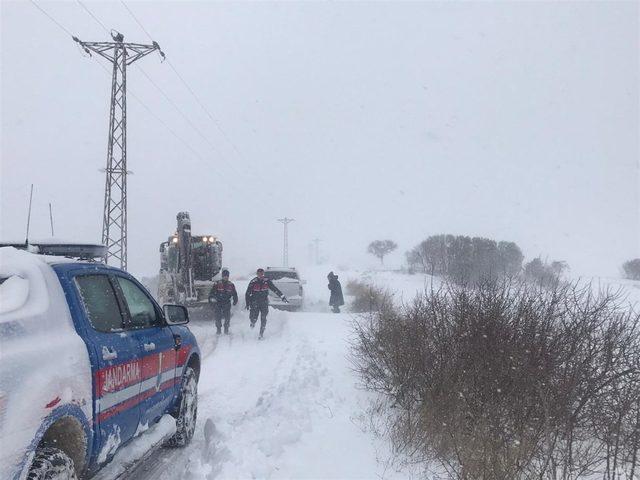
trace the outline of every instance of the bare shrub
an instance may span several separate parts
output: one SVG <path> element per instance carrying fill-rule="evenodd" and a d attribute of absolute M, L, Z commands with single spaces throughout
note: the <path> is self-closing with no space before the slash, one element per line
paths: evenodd
<path fill-rule="evenodd" d="M 621 296 L 608 292 L 594 294 L 590 287 L 560 284 L 551 289 L 525 283 L 493 280 L 472 287 L 448 286 L 428 292 L 400 310 L 387 303 L 378 312 L 356 322 L 353 361 L 365 387 L 383 395 L 387 399 L 390 437 L 396 450 L 414 461 L 438 461 L 454 479 L 572 479 L 593 474 L 605 479 L 632 478 L 640 471 L 638 455 L 640 444 L 640 328 L 638 314 L 623 306 Z"/>
<path fill-rule="evenodd" d="M 562 281 L 562 276 L 569 268 L 568 264 L 563 261 L 553 261 L 549 263 L 537 257 L 524 265 L 523 272 L 524 279 L 530 282 L 535 283 L 543 287 L 555 287 L 558 283 Z"/>
<path fill-rule="evenodd" d="M 391 295 L 384 289 L 378 286 L 357 280 L 352 279 L 347 282 L 345 289 L 346 293 L 352 298 L 349 304 L 349 311 L 356 313 L 361 313 L 379 311 L 383 306 L 391 301 Z"/>

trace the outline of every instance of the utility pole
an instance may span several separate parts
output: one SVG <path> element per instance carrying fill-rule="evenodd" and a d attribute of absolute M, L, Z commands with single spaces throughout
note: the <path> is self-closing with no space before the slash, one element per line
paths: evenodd
<path fill-rule="evenodd" d="M 321 240 L 320 238 L 316 238 L 312 241 L 315 245 L 315 253 L 316 265 L 319 265 L 320 263 L 319 248 L 319 244 Z"/>
<path fill-rule="evenodd" d="M 288 224 L 296 220 L 290 218 L 285 217 L 280 219 L 277 219 L 277 221 L 283 224 L 283 266 L 286 267 L 288 266 Z"/>
<path fill-rule="evenodd" d="M 156 41 L 150 44 L 125 43 L 123 34 L 112 30 L 111 35 L 114 42 L 83 42 L 76 37 L 72 37 L 90 56 L 93 51 L 113 64 L 111 99 L 109 121 L 108 149 L 107 155 L 102 238 L 102 243 L 107 247 L 104 260 L 108 265 L 112 259 L 123 269 L 127 269 L 127 174 L 127 153 L 126 76 L 127 66 L 157 50 L 164 60 L 164 54 Z"/>

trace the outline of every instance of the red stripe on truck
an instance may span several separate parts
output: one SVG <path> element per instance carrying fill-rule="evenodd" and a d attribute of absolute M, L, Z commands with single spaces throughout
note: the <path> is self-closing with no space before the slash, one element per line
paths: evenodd
<path fill-rule="evenodd" d="M 159 388 L 153 387 L 104 411 L 99 413 L 97 417 L 97 421 L 100 422 L 107 420 L 107 419 L 124 411 L 134 407 L 145 400 L 158 393 L 172 387 L 175 383 L 179 381 L 180 379 L 173 378 L 162 383 Z"/>
<path fill-rule="evenodd" d="M 165 351 L 145 356 L 141 359 L 137 359 L 127 362 L 111 366 L 98 370 L 95 374 L 96 396 L 99 398 L 108 393 L 113 393 L 157 375 L 175 368 L 177 356 L 175 350 L 172 348 Z"/>

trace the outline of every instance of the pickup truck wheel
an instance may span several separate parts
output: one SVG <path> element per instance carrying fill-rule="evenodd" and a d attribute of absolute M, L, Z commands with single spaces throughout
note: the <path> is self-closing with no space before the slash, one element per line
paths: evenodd
<path fill-rule="evenodd" d="M 26 480 L 77 480 L 77 478 L 73 460 L 63 451 L 57 448 L 51 447 L 44 447 L 37 449 Z"/>
<path fill-rule="evenodd" d="M 187 445 L 191 440 L 195 431 L 197 416 L 197 376 L 195 372 L 191 367 L 187 367 L 184 374 L 181 388 L 179 409 L 176 416 L 177 431 L 167 442 L 167 446 L 174 447 L 181 447 Z"/>

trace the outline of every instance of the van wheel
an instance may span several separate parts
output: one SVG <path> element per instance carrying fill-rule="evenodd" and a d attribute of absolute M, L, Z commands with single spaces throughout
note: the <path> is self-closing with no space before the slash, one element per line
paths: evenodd
<path fill-rule="evenodd" d="M 191 440 L 195 431 L 197 416 L 197 377 L 195 372 L 191 367 L 187 367 L 184 374 L 181 389 L 179 410 L 175 416 L 177 427 L 176 433 L 167 441 L 166 445 L 172 447 L 182 447 L 188 444 Z"/>
<path fill-rule="evenodd" d="M 73 460 L 63 451 L 57 448 L 51 447 L 43 447 L 37 449 L 26 480 L 77 480 L 77 475 L 75 469 Z"/>

